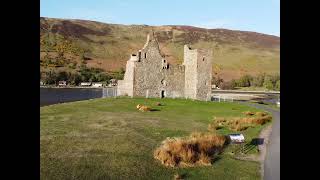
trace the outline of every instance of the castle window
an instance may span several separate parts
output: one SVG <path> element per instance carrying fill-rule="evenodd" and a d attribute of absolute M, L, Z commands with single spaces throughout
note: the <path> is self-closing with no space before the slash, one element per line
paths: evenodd
<path fill-rule="evenodd" d="M 163 78 L 163 80 L 161 80 L 161 84 L 165 86 L 166 86 L 166 82 Z"/>
<path fill-rule="evenodd" d="M 164 58 L 163 62 L 165 63 L 166 61 Z"/>
<path fill-rule="evenodd" d="M 204 56 L 202 60 L 203 60 L 204 62 L 205 58 Z"/>
<path fill-rule="evenodd" d="M 141 58 L 141 53 L 140 49 L 138 54 L 139 62 Z"/>
<path fill-rule="evenodd" d="M 144 57 L 147 58 L 147 53 L 144 53 Z"/>

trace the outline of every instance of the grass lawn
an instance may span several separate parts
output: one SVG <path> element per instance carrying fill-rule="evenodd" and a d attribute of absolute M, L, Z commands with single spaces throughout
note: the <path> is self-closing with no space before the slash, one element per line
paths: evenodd
<path fill-rule="evenodd" d="M 195 131 L 207 132 L 207 127 L 213 116 L 222 116 L 226 117 L 237 116 L 243 116 L 242 111 L 261 111 L 255 108 L 235 103 L 221 102 L 205 102 L 177 99 L 153 99 L 131 98 L 106 98 L 40 107 L 41 126 L 40 131 L 40 165 L 41 179 L 157 179 L 172 179 L 175 173 L 183 174 L 188 179 L 260 179 L 260 165 L 256 162 L 243 161 L 237 160 L 227 153 L 223 153 L 218 160 L 208 167 L 176 168 L 166 168 L 158 161 L 153 158 L 153 152 L 166 137 L 186 136 Z M 257 136 L 265 125 L 247 129 L 243 133 L 248 140 Z M 152 106 L 157 111 L 147 112 L 139 112 L 136 108 L 137 103 Z M 228 129 L 223 128 L 217 131 L 223 134 L 231 133 Z M 161 102 L 164 106 L 154 106 L 157 101 Z"/>

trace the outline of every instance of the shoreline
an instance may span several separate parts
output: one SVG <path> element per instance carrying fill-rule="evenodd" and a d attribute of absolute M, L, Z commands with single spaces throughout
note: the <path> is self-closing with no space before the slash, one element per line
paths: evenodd
<path fill-rule="evenodd" d="M 111 88 L 115 88 L 118 86 L 106 87 L 94 87 L 78 86 L 61 86 L 63 87 L 55 86 L 40 86 L 40 88 L 45 88 L 60 89 L 96 89 Z"/>

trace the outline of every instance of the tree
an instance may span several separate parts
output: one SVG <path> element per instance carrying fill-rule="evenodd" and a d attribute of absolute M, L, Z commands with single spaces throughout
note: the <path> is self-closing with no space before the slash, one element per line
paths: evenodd
<path fill-rule="evenodd" d="M 68 74 L 64 71 L 60 71 L 62 72 L 59 72 L 57 77 L 58 81 L 64 81 L 68 80 Z"/>
<path fill-rule="evenodd" d="M 54 71 L 50 71 L 45 73 L 46 75 L 44 79 L 44 83 L 47 84 L 56 84 L 57 80 L 57 73 Z"/>
<path fill-rule="evenodd" d="M 235 88 L 234 83 L 235 82 L 229 81 L 228 82 L 224 82 L 220 84 L 220 88 L 224 90 L 231 90 Z"/>
<path fill-rule="evenodd" d="M 112 77 L 115 79 L 119 80 L 123 79 L 125 72 L 124 68 L 120 68 L 120 70 L 115 72 L 114 76 Z"/>
<path fill-rule="evenodd" d="M 275 88 L 275 90 L 280 91 L 280 81 L 279 79 L 276 83 Z"/>
<path fill-rule="evenodd" d="M 238 86 L 238 82 L 236 80 L 232 79 L 230 83 L 231 83 L 231 85 L 232 89 L 233 89 Z"/>
<path fill-rule="evenodd" d="M 269 90 L 273 90 L 274 87 L 272 81 L 272 77 L 270 76 L 266 76 L 264 80 L 263 87 L 264 87 Z"/>
<path fill-rule="evenodd" d="M 280 80 L 280 75 L 278 74 L 274 74 L 276 75 L 271 75 L 270 78 L 272 82 L 274 87 L 275 87 L 278 80 Z"/>
<path fill-rule="evenodd" d="M 248 75 L 245 75 L 241 77 L 238 81 L 238 86 L 243 87 L 248 87 L 252 84 L 249 82 L 252 82 L 252 78 L 253 80 L 252 76 Z"/>
<path fill-rule="evenodd" d="M 223 84 L 223 79 L 218 76 L 217 77 L 213 76 L 212 75 L 212 79 L 211 84 L 214 84 L 219 87 L 222 82 Z"/>
<path fill-rule="evenodd" d="M 253 78 L 251 86 L 260 87 L 262 87 L 264 82 L 265 74 L 266 73 L 261 73 L 263 74 L 260 74 Z"/>

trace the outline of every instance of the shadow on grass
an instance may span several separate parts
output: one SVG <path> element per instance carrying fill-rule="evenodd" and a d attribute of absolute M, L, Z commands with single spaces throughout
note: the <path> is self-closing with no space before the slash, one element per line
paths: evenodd
<path fill-rule="evenodd" d="M 253 138 L 251 142 L 249 143 L 252 145 L 256 145 L 254 146 L 261 145 L 264 143 L 264 138 Z"/>
<path fill-rule="evenodd" d="M 150 110 L 151 112 L 156 111 L 161 111 L 158 109 L 152 109 Z"/>
<path fill-rule="evenodd" d="M 222 159 L 220 156 L 216 156 L 211 160 L 211 164 L 213 164 Z"/>

